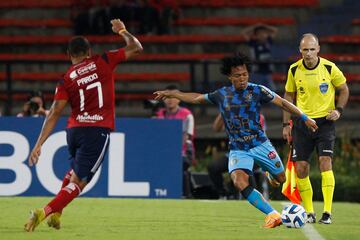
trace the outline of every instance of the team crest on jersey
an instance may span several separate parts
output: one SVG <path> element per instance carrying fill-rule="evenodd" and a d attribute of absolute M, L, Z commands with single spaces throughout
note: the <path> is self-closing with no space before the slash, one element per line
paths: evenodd
<path fill-rule="evenodd" d="M 320 92 L 323 94 L 325 94 L 327 91 L 329 87 L 330 86 L 326 83 L 321 83 L 319 87 L 320 88 Z"/>
<path fill-rule="evenodd" d="M 231 165 L 229 166 L 233 166 L 235 165 L 240 161 L 236 158 L 233 158 L 234 159 L 231 159 L 229 164 Z"/>
<path fill-rule="evenodd" d="M 272 151 L 268 153 L 268 157 L 273 160 L 274 159 L 276 158 L 276 154 L 275 151 Z"/>
<path fill-rule="evenodd" d="M 277 168 L 280 168 L 281 164 L 280 161 L 277 161 L 275 164 L 276 169 Z"/>
<path fill-rule="evenodd" d="M 304 88 L 302 86 L 299 88 L 299 92 L 302 94 L 306 93 L 305 92 Z"/>

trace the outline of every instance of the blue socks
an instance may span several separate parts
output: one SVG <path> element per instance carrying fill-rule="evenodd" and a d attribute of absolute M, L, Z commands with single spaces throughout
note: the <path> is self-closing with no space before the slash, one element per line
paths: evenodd
<path fill-rule="evenodd" d="M 242 194 L 248 201 L 250 203 L 255 207 L 267 215 L 268 214 L 274 211 L 274 210 L 271 206 L 263 197 L 260 192 L 257 191 L 257 190 L 250 186 L 248 186 L 242 191 L 241 192 Z"/>

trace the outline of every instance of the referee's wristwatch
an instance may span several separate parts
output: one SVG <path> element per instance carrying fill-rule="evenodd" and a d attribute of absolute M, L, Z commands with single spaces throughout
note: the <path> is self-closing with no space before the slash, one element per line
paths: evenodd
<path fill-rule="evenodd" d="M 343 112 L 343 108 L 341 107 L 336 107 L 335 111 L 336 110 L 340 113 L 340 117 L 341 116 Z"/>

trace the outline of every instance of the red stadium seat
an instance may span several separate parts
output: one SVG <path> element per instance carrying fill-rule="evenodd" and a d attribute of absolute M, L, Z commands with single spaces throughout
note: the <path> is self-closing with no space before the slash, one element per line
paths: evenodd
<path fill-rule="evenodd" d="M 316 7 L 320 4 L 318 0 L 304 0 L 300 1 L 296 0 L 286 0 L 288 1 L 280 0 L 243 0 L 239 1 L 221 0 L 177 0 L 178 4 L 182 7 Z M 0 2 L 0 8 L 67 8 L 73 5 L 73 0 L 52 1 L 46 0 L 4 0 Z"/>
<path fill-rule="evenodd" d="M 186 72 L 180 72 L 176 73 L 117 73 L 115 76 L 116 81 L 135 82 L 141 82 L 152 81 L 163 82 L 161 81 L 170 82 L 186 82 L 190 80 L 190 74 Z M 61 79 L 62 73 L 52 72 L 33 72 L 27 73 L 12 73 L 11 77 L 13 81 L 46 81 L 50 82 L 55 81 L 55 82 Z M 0 81 L 4 81 L 6 78 L 5 72 L 0 72 Z"/>
<path fill-rule="evenodd" d="M 327 59 L 328 60 L 336 62 L 345 62 L 360 61 L 360 54 L 355 53 L 353 54 L 343 54 L 325 53 L 327 54 L 320 53 L 320 56 Z M 293 62 L 299 59 L 300 59 L 301 56 L 299 55 L 289 56 L 289 61 Z"/>
<path fill-rule="evenodd" d="M 137 37 L 141 43 L 161 44 L 166 43 L 170 44 L 189 43 L 234 43 L 245 42 L 244 37 L 239 34 L 235 35 L 209 35 L 203 34 L 205 35 L 141 35 Z M 20 36 L 22 35 L 10 36 L 2 35 L 0 38 L 0 44 L 5 45 L 28 45 L 39 44 L 37 45 L 46 44 L 67 44 L 71 36 L 69 35 L 46 36 L 32 35 Z M 113 35 L 109 36 L 87 36 L 91 43 L 119 43 L 120 37 Z"/>
<path fill-rule="evenodd" d="M 46 0 L 4 0 L 0 1 L 0 8 L 66 8 L 70 7 L 73 3 L 75 1 L 71 0 L 52 1 Z"/>
<path fill-rule="evenodd" d="M 296 0 L 286 0 L 288 1 L 280 0 L 243 0 L 239 1 L 223 0 L 179 0 L 178 2 L 180 6 L 185 7 L 211 7 L 215 8 L 222 7 L 275 7 L 316 7 L 320 4 L 318 0 L 304 0 L 300 1 Z"/>
<path fill-rule="evenodd" d="M 174 25 L 189 26 L 218 26 L 241 25 L 253 25 L 258 23 L 262 23 L 272 25 L 291 25 L 295 24 L 295 22 L 294 18 L 288 17 L 282 17 L 284 18 L 278 17 L 271 18 L 255 17 L 252 18 L 246 17 L 231 18 L 227 17 L 213 17 L 211 18 L 186 18 L 180 19 L 174 23 L 176 24 Z"/>
<path fill-rule="evenodd" d="M 331 35 L 333 36 L 329 36 L 320 38 L 320 43 L 324 43 L 341 44 L 360 44 L 360 35 Z"/>
<path fill-rule="evenodd" d="M 0 19 L 0 27 L 22 27 L 26 28 L 30 27 L 63 27 L 67 28 L 72 27 L 72 23 L 70 20 L 66 19 L 25 19 L 27 20 L 19 19 L 10 19 L 2 18 L 4 19 Z"/>
<path fill-rule="evenodd" d="M 115 99 L 118 100 L 141 100 L 154 99 L 154 95 L 151 93 L 116 93 L 115 95 Z M 29 94 L 27 93 L 16 93 L 12 95 L 12 99 L 15 101 L 24 101 L 28 100 Z M 44 93 L 45 102 L 46 101 L 52 101 L 53 99 L 53 93 Z M 0 100 L 6 101 L 8 98 L 9 97 L 5 94 L 0 94 Z"/>
<path fill-rule="evenodd" d="M 158 54 L 148 54 L 144 53 L 135 58 L 134 60 L 141 61 L 152 61 L 156 60 L 163 61 L 196 61 L 209 60 L 220 59 L 229 54 L 223 53 L 180 53 Z M 57 54 L 52 53 L 48 54 L 40 53 L 26 53 L 22 54 L 4 53 L 0 53 L 0 61 L 19 61 L 23 60 L 28 61 L 40 60 L 49 61 L 69 61 L 69 57 L 65 54 Z"/>

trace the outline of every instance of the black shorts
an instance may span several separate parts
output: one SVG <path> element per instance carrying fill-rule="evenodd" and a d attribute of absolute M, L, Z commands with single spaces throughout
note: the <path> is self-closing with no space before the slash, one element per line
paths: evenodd
<path fill-rule="evenodd" d="M 334 121 L 326 120 L 326 117 L 322 118 L 314 119 L 319 127 L 317 131 L 313 132 L 309 129 L 308 129 L 303 120 L 299 119 L 300 118 L 293 119 L 294 125 L 292 130 L 293 142 L 294 146 L 293 159 L 295 161 L 310 161 L 311 154 L 315 148 L 319 157 L 322 156 L 330 156 L 332 159 L 335 141 L 335 125 Z"/>
<path fill-rule="evenodd" d="M 76 127 L 67 129 L 67 137 L 68 149 L 70 154 L 71 166 L 74 171 L 79 178 L 83 181 L 90 182 L 90 181 L 100 166 L 103 160 L 108 148 L 110 140 L 110 129 L 101 127 Z"/>

